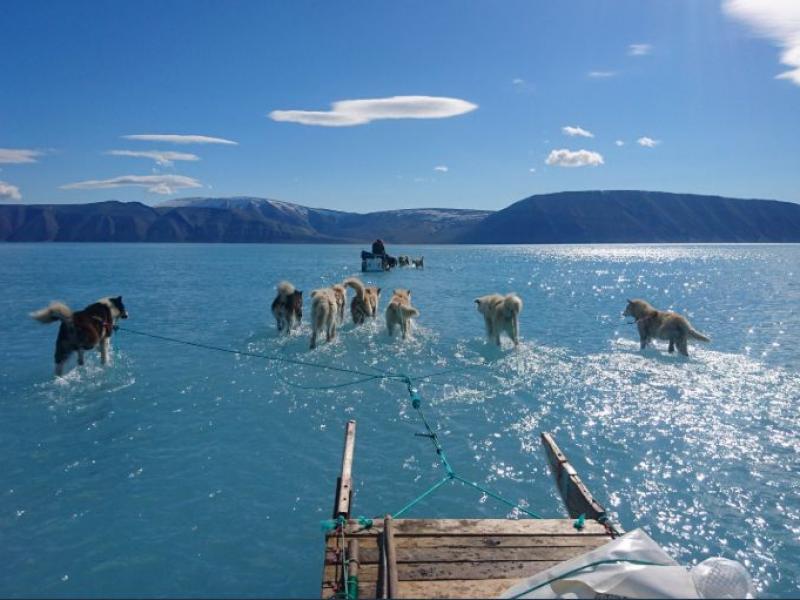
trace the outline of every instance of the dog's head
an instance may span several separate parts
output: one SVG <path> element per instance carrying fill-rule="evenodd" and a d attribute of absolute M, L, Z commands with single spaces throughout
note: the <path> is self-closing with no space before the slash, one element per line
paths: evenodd
<path fill-rule="evenodd" d="M 635 319 L 639 319 L 646 313 L 653 310 L 652 306 L 644 300 L 634 299 L 635 300 L 628 299 L 626 307 L 623 313 L 623 317 L 631 317 Z"/>
<path fill-rule="evenodd" d="M 126 319 L 128 318 L 128 313 L 125 307 L 121 296 L 109 298 L 109 302 L 112 310 L 112 315 L 115 319 L 119 318 Z"/>
<path fill-rule="evenodd" d="M 290 306 L 292 310 L 296 316 L 298 320 L 302 320 L 303 293 L 301 290 L 295 290 L 290 297 Z"/>

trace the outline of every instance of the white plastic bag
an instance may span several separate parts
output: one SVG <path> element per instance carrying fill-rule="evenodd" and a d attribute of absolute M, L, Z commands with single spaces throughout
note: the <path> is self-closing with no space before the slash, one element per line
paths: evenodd
<path fill-rule="evenodd" d="M 637 529 L 594 550 L 558 565 L 529 578 L 505 591 L 500 598 L 573 598 L 578 599 L 609 598 L 702 598 L 695 585 L 695 579 L 687 569 L 679 565 L 641 529 Z M 724 574 L 734 573 L 728 597 L 742 597 L 741 593 L 735 595 L 741 589 L 748 589 L 748 594 L 752 593 L 752 585 L 745 570 L 746 584 L 736 579 L 740 574 L 734 569 Z M 725 559 L 710 559 L 717 561 Z"/>

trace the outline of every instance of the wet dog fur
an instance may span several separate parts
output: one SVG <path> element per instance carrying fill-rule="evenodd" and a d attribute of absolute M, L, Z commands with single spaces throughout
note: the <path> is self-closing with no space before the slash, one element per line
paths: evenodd
<path fill-rule="evenodd" d="M 297 290 L 294 285 L 286 281 L 281 281 L 277 287 L 277 294 L 271 305 L 271 311 L 276 320 L 277 328 L 278 332 L 287 334 L 293 329 L 299 325 L 302 319 L 303 293 L 301 290 Z"/>
<path fill-rule="evenodd" d="M 98 347 L 101 354 L 101 363 L 106 366 L 110 360 L 110 339 L 118 320 L 129 318 L 121 296 L 103 298 L 81 310 L 74 312 L 61 302 L 51 302 L 49 306 L 29 314 L 32 318 L 44 324 L 60 321 L 60 325 L 54 351 L 55 375 L 62 376 L 65 364 L 73 352 L 78 353 L 78 365 L 84 365 L 84 352 Z"/>
<path fill-rule="evenodd" d="M 312 301 L 311 322 L 312 331 L 310 343 L 310 349 L 316 348 L 318 338 L 323 332 L 328 343 L 336 337 L 336 332 L 339 319 L 339 296 L 332 286 L 329 288 L 323 288 L 312 291 L 311 296 Z"/>
<path fill-rule="evenodd" d="M 359 325 L 364 323 L 367 318 L 375 318 L 377 314 L 378 304 L 381 291 L 381 288 L 374 286 L 365 286 L 358 278 L 352 277 L 344 280 L 343 285 L 349 287 L 355 291 L 355 295 L 351 302 L 351 314 L 354 324 Z"/>
<path fill-rule="evenodd" d="M 477 298 L 473 301 L 477 304 L 477 309 L 484 317 L 487 338 L 497 345 L 501 345 L 501 334 L 505 333 L 513 342 L 516 347 L 519 342 L 519 315 L 523 306 L 522 300 L 514 293 L 503 295 L 495 293 Z"/>
<path fill-rule="evenodd" d="M 668 340 L 669 344 L 668 350 L 671 354 L 677 348 L 682 355 L 688 356 L 688 339 L 692 339 L 709 343 L 711 339 L 694 329 L 685 317 L 672 311 L 661 311 L 656 309 L 646 301 L 639 299 L 629 300 L 625 310 L 623 316 L 635 318 L 640 338 L 640 349 L 645 349 L 649 342 L 654 339 Z"/>
<path fill-rule="evenodd" d="M 386 309 L 386 322 L 388 334 L 391 338 L 396 327 L 400 327 L 403 339 L 407 339 L 410 331 L 410 322 L 412 318 L 420 317 L 419 311 L 411 305 L 411 290 L 405 289 L 395 289 L 392 297 Z"/>

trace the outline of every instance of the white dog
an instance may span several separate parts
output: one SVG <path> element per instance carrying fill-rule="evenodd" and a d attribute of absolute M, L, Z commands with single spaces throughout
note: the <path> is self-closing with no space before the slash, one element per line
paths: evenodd
<path fill-rule="evenodd" d="M 519 344 L 519 315 L 523 306 L 522 300 L 515 294 L 511 293 L 505 296 L 498 294 L 487 295 L 476 299 L 477 309 L 484 317 L 487 337 L 500 347 L 500 335 L 504 332 L 511 338 L 515 346 Z"/>
<path fill-rule="evenodd" d="M 392 336 L 395 328 L 399 325 L 401 329 L 403 339 L 407 339 L 410 328 L 410 320 L 419 316 L 419 311 L 411 305 L 411 291 L 404 289 L 396 289 L 386 309 L 386 323 L 389 336 Z"/>

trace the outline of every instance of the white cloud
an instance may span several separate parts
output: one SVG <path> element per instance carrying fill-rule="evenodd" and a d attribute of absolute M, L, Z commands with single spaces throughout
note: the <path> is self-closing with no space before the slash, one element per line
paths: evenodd
<path fill-rule="evenodd" d="M 572 136 L 578 136 L 582 137 L 593 138 L 594 134 L 580 127 L 576 126 L 562 126 L 562 131 L 565 135 Z"/>
<path fill-rule="evenodd" d="M 172 166 L 173 161 L 197 161 L 201 159 L 195 154 L 169 151 L 142 151 L 120 150 L 111 150 L 106 153 L 115 156 L 120 156 L 144 158 L 148 158 L 154 160 L 159 166 Z"/>
<path fill-rule="evenodd" d="M 533 168 L 533 167 L 529 169 L 529 172 L 532 173 L 536 173 L 536 168 Z"/>
<path fill-rule="evenodd" d="M 642 56 L 650 54 L 652 50 L 652 45 L 645 43 L 639 43 L 635 44 L 630 44 L 628 47 L 628 55 L 633 56 Z"/>
<path fill-rule="evenodd" d="M 624 146 L 625 142 L 622 140 L 616 140 L 615 143 L 615 145 L 619 147 Z"/>
<path fill-rule="evenodd" d="M 660 140 L 656 140 L 646 136 L 644 136 L 637 139 L 637 143 L 641 146 L 649 148 L 652 148 L 660 144 L 662 142 Z"/>
<path fill-rule="evenodd" d="M 130 186 L 145 187 L 151 192 L 161 194 L 171 194 L 180 189 L 202 187 L 202 183 L 191 177 L 176 175 L 151 175 L 147 176 L 127 175 L 103 180 L 90 180 L 62 185 L 61 189 L 104 189 Z"/>
<path fill-rule="evenodd" d="M 512 80 L 512 84 L 517 85 L 521 85 L 525 84 L 525 80 L 521 78 L 515 78 Z"/>
<path fill-rule="evenodd" d="M 396 96 L 385 98 L 346 100 L 334 102 L 329 111 L 285 110 L 276 110 L 269 113 L 269 117 L 275 121 L 299 123 L 306 125 L 328 126 L 332 127 L 361 125 L 379 119 L 427 119 L 452 117 L 475 110 L 477 105 L 467 101 L 455 98 L 422 96 Z"/>
<path fill-rule="evenodd" d="M 42 152 L 28 149 L 8 149 L 0 148 L 0 163 L 14 164 L 29 163 L 37 162 L 37 158 L 43 154 Z"/>
<path fill-rule="evenodd" d="M 448 172 L 449 170 L 449 168 L 445 165 L 438 165 L 434 167 L 434 171 L 443 172 Z"/>
<path fill-rule="evenodd" d="M 198 135 L 159 134 L 135 134 L 122 136 L 125 139 L 142 141 L 161 142 L 180 144 L 213 144 L 238 145 L 238 143 L 228 139 Z"/>
<path fill-rule="evenodd" d="M 617 72 L 615 71 L 601 71 L 598 70 L 594 71 L 587 72 L 587 76 L 591 78 L 610 78 L 616 76 Z"/>
<path fill-rule="evenodd" d="M 550 153 L 545 162 L 548 165 L 552 166 L 569 167 L 598 166 L 604 164 L 604 160 L 601 154 L 597 152 L 582 149 L 577 151 L 573 151 L 566 149 L 553 149 Z"/>
<path fill-rule="evenodd" d="M 724 11 L 733 17 L 748 24 L 759 36 L 768 38 L 781 48 L 780 61 L 783 65 L 790 67 L 788 71 L 778 74 L 776 78 L 789 80 L 796 85 L 800 85 L 800 3 L 796 0 L 724 0 L 723 7 Z"/>
<path fill-rule="evenodd" d="M 19 201 L 22 197 L 18 187 L 10 184 L 0 180 L 0 200 L 4 200 Z"/>

